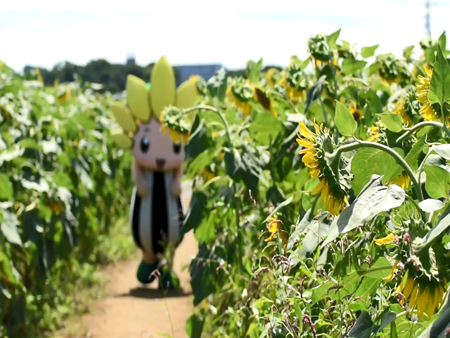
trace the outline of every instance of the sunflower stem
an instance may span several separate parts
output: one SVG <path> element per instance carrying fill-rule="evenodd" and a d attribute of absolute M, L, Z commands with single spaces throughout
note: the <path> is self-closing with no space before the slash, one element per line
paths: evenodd
<path fill-rule="evenodd" d="M 335 152 L 326 156 L 333 159 L 331 163 L 333 170 L 337 170 L 337 172 L 335 171 L 335 175 L 338 176 L 338 169 L 333 164 L 339 161 L 341 153 L 346 152 L 352 151 L 357 149 L 365 147 L 378 149 L 383 151 L 391 155 L 410 177 L 416 191 L 417 196 L 419 201 L 423 201 L 424 197 L 420 186 L 412 170 L 405 160 L 396 152 L 392 149 L 384 145 L 378 143 L 363 141 L 359 142 L 341 146 L 334 151 Z"/>
<path fill-rule="evenodd" d="M 444 132 L 448 135 L 446 136 L 450 136 L 450 131 L 446 125 L 445 121 L 444 110 L 443 104 L 440 105 L 441 111 L 441 115 L 443 123 L 444 121 L 443 126 L 443 128 Z"/>
<path fill-rule="evenodd" d="M 329 128 L 330 126 L 328 119 L 328 114 L 324 106 L 322 98 L 321 97 L 319 98 L 322 110 L 324 115 L 325 123 Z"/>
<path fill-rule="evenodd" d="M 431 121 L 424 121 L 410 128 L 405 128 L 406 132 L 397 139 L 396 141 L 397 145 L 399 143 L 412 134 L 416 131 L 424 127 L 429 126 L 442 129 L 446 129 L 445 125 L 439 122 Z"/>
<path fill-rule="evenodd" d="M 333 52 L 330 52 L 329 56 L 329 60 L 332 72 L 332 76 L 334 84 L 334 98 L 335 102 L 338 101 L 338 96 L 337 92 L 338 90 L 338 86 L 336 76 L 336 71 L 334 66 L 333 57 Z M 335 124 L 335 142 L 338 143 L 338 138 L 339 132 L 336 123 Z"/>
<path fill-rule="evenodd" d="M 183 110 L 183 115 L 185 115 L 193 111 L 202 109 L 211 111 L 216 113 L 221 119 L 225 127 L 228 140 L 230 146 L 230 148 L 232 144 L 232 140 L 230 132 L 228 123 L 224 115 L 216 108 L 211 106 L 205 105 L 201 104 L 203 105 L 199 105 L 186 109 Z"/>

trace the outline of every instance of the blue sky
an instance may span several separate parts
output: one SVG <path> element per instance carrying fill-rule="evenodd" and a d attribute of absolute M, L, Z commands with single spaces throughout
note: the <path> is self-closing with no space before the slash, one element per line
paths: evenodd
<path fill-rule="evenodd" d="M 419 40 L 425 36 L 425 0 L 379 0 L 373 1 L 337 0 L 229 0 L 225 1 L 211 0 L 123 0 L 119 1 L 91 0 L 65 1 L 45 0 L 2 1 L 0 15 L 0 59 L 18 71 L 27 64 L 49 68 L 62 61 L 84 64 L 93 59 L 104 58 L 111 62 L 123 63 L 128 53 L 133 53 L 138 63 L 144 65 L 156 60 L 162 55 L 166 55 L 172 65 L 204 63 L 219 63 L 230 69 L 244 67 L 246 60 L 264 58 L 264 64 L 287 65 L 290 55 L 306 56 L 306 45 L 309 37 L 318 33 L 329 34 L 340 28 L 342 38 L 354 44 L 357 50 L 364 46 L 380 44 L 378 53 L 391 52 L 400 56 L 403 48 L 413 44 L 418 46 Z M 449 31 L 450 0 L 434 0 L 431 10 L 431 29 L 433 37 L 437 38 L 444 30 Z"/>

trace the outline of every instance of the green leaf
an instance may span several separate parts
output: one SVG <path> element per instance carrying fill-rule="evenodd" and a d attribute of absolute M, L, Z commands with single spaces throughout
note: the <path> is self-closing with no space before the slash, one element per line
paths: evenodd
<path fill-rule="evenodd" d="M 450 144 L 441 144 L 439 145 L 433 145 L 432 148 L 436 153 L 447 160 L 450 160 Z"/>
<path fill-rule="evenodd" d="M 208 80 L 207 85 L 208 92 L 210 96 L 215 97 L 219 99 L 219 101 L 223 101 L 226 95 L 227 85 L 227 75 L 224 68 L 221 68 L 215 75 Z"/>
<path fill-rule="evenodd" d="M 250 70 L 248 78 L 251 83 L 255 83 L 259 81 L 260 77 L 260 72 L 263 66 L 263 60 L 262 58 L 256 63 L 254 63 Z"/>
<path fill-rule="evenodd" d="M 206 125 L 204 119 L 200 120 L 199 115 L 196 115 L 192 128 L 192 133 L 190 137 L 188 142 L 185 147 L 185 160 L 194 159 L 204 151 L 210 148 L 211 144 L 211 140 L 209 138 L 207 134 L 207 130 Z"/>
<path fill-rule="evenodd" d="M 442 106 L 446 103 L 450 104 L 450 67 L 447 61 L 443 55 L 440 47 L 438 47 L 436 59 L 433 69 L 433 74 L 431 80 L 428 98 L 431 104 L 438 103 Z"/>
<path fill-rule="evenodd" d="M 376 329 L 374 333 L 376 334 L 382 331 L 386 326 L 390 324 L 396 320 L 396 313 L 392 311 L 387 311 L 383 316 L 381 322 L 381 324 L 378 329 Z"/>
<path fill-rule="evenodd" d="M 371 335 L 374 328 L 374 325 L 371 319 L 370 320 L 370 315 L 366 312 L 361 312 L 361 313 L 356 322 L 354 326 L 350 332 L 348 336 L 350 338 L 370 338 Z"/>
<path fill-rule="evenodd" d="M 322 248 L 334 240 L 341 234 L 346 233 L 358 227 L 363 225 L 381 212 L 390 210 L 398 207 L 404 202 L 406 194 L 404 190 L 395 185 L 387 187 L 382 184 L 382 177 L 374 174 L 371 179 L 356 198 L 354 202 L 337 217 L 333 219 L 327 239 L 321 246 Z"/>
<path fill-rule="evenodd" d="M 263 222 L 264 223 L 266 223 L 268 219 L 272 217 L 274 215 L 280 210 L 291 203 L 294 197 L 294 195 L 293 195 L 282 203 L 277 206 L 269 215 Z"/>
<path fill-rule="evenodd" d="M 343 62 L 341 71 L 346 75 L 353 75 L 364 69 L 367 64 L 367 62 L 365 61 L 353 59 L 345 59 Z"/>
<path fill-rule="evenodd" d="M 229 151 L 225 153 L 224 158 L 226 172 L 229 177 L 236 181 L 240 178 L 239 176 L 241 168 L 243 167 L 241 155 L 237 149 L 233 148 L 231 152 Z"/>
<path fill-rule="evenodd" d="M 283 124 L 280 120 L 276 118 L 269 112 L 264 111 L 262 112 L 258 112 L 253 120 L 249 129 L 250 137 L 254 139 L 258 144 L 263 145 L 269 145 L 271 139 L 274 140 L 277 136 L 283 129 Z"/>
<path fill-rule="evenodd" d="M 430 197 L 436 199 L 440 198 L 447 197 L 448 193 L 450 189 L 449 179 L 449 175 L 448 171 L 436 166 L 425 165 L 424 170 L 426 174 L 426 190 Z"/>
<path fill-rule="evenodd" d="M 444 31 L 439 38 L 438 41 L 442 51 L 445 51 L 446 49 L 447 40 L 446 37 L 446 32 Z"/>
<path fill-rule="evenodd" d="M 424 238 L 422 244 L 425 245 L 431 242 L 445 232 L 450 226 L 450 206 L 448 206 L 440 217 L 439 221 L 438 222 L 427 234 Z"/>
<path fill-rule="evenodd" d="M 319 286 L 312 289 L 312 296 L 311 301 L 312 299 L 312 305 L 313 305 L 319 301 L 327 297 L 329 292 L 329 289 L 335 285 L 332 281 L 328 281 L 323 283 Z"/>
<path fill-rule="evenodd" d="M 340 133 L 344 136 L 352 136 L 355 131 L 357 127 L 357 123 L 350 112 L 348 108 L 340 102 L 336 100 L 336 114 L 335 119 L 336 125 Z"/>
<path fill-rule="evenodd" d="M 376 50 L 378 49 L 379 45 L 379 44 L 377 45 L 365 47 L 362 47 L 361 52 L 361 56 L 364 58 L 368 58 L 374 56 Z"/>
<path fill-rule="evenodd" d="M 404 49 L 403 55 L 406 60 L 407 58 L 407 60 L 411 58 L 413 50 L 414 50 L 415 46 L 413 45 L 409 46 Z"/>
<path fill-rule="evenodd" d="M 19 234 L 17 227 L 17 223 L 10 222 L 9 223 L 7 219 L 6 222 L 1 224 L 1 228 L 0 226 L 1 231 L 8 242 L 12 244 L 16 244 L 17 245 L 22 246 L 22 241 Z"/>
<path fill-rule="evenodd" d="M 366 302 L 368 302 L 369 301 L 371 296 L 375 294 L 375 293 L 379 287 L 382 280 L 380 279 L 372 278 L 368 278 L 364 277 L 361 283 L 353 296 L 356 298 L 357 297 L 362 297 L 360 298 Z"/>
<path fill-rule="evenodd" d="M 183 225 L 180 232 L 184 235 L 185 234 L 192 229 L 196 229 L 202 222 L 204 213 L 206 210 L 207 200 L 207 196 L 201 191 L 193 191 L 190 202 Z"/>
<path fill-rule="evenodd" d="M 395 321 L 394 321 L 390 323 L 390 338 L 398 338 L 397 330 Z"/>
<path fill-rule="evenodd" d="M 213 211 L 204 219 L 203 219 L 198 227 L 194 227 L 194 235 L 198 242 L 203 242 L 210 243 L 216 236 L 215 230 L 216 228 L 215 220 L 216 220 L 218 216 L 216 212 L 217 211 Z"/>
<path fill-rule="evenodd" d="M 381 150 L 373 148 L 363 148 L 358 150 L 351 163 L 351 169 L 354 176 L 352 186 L 355 194 L 359 194 L 366 183 L 369 181 L 373 174 L 384 175 L 390 171 L 396 164 L 394 158 L 385 152 Z M 383 177 L 384 182 L 388 181 L 391 177 Z"/>
<path fill-rule="evenodd" d="M 324 75 L 319 78 L 320 79 L 307 90 L 307 95 L 306 102 L 304 108 L 304 112 L 306 113 L 307 111 L 311 106 L 320 96 L 322 92 L 324 83 L 326 79 L 326 75 Z"/>
<path fill-rule="evenodd" d="M 191 315 L 188 319 L 186 325 L 186 333 L 188 334 L 189 338 L 201 338 L 201 335 L 203 330 L 204 320 L 200 319 L 197 315 Z"/>
<path fill-rule="evenodd" d="M 29 149 L 41 150 L 42 147 L 33 139 L 31 139 L 27 138 L 22 140 L 18 143 L 22 148 Z"/>
<path fill-rule="evenodd" d="M 397 133 L 402 131 L 402 118 L 400 115 L 392 113 L 386 113 L 381 115 L 381 119 L 382 121 L 390 131 Z"/>
<path fill-rule="evenodd" d="M 385 278 L 389 276 L 392 270 L 392 266 L 389 261 L 384 257 L 380 257 L 367 269 L 361 269 L 357 271 L 358 274 L 369 278 L 380 279 L 381 279 Z"/>
<path fill-rule="evenodd" d="M 14 192 L 12 184 L 8 176 L 0 173 L 0 188 L 1 186 L 0 193 L 0 199 L 12 201 L 14 196 Z"/>
<path fill-rule="evenodd" d="M 439 200 L 433 199 L 427 199 L 420 202 L 419 203 L 419 207 L 424 211 L 429 213 L 432 212 L 442 209 L 445 205 L 444 203 Z"/>
<path fill-rule="evenodd" d="M 341 28 L 333 33 L 327 36 L 327 43 L 330 49 L 332 49 L 336 48 L 336 43 L 338 38 L 339 38 L 341 32 Z"/>

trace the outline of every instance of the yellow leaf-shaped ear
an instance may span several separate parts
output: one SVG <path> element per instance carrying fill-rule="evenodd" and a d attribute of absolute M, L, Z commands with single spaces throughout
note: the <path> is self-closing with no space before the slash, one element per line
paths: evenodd
<path fill-rule="evenodd" d="M 154 66 L 152 71 L 151 78 L 151 97 L 152 109 L 156 117 L 159 121 L 160 114 L 166 107 L 175 104 L 175 92 L 176 86 L 174 73 L 172 68 L 167 59 L 163 56 Z"/>
<path fill-rule="evenodd" d="M 192 81 L 188 80 L 187 80 L 180 85 L 177 91 L 176 104 L 177 107 L 183 109 L 191 107 L 194 105 L 197 97 L 197 90 L 196 83 Z"/>
<path fill-rule="evenodd" d="M 148 121 L 150 118 L 150 108 L 148 104 L 148 90 L 145 82 L 137 77 L 133 75 L 128 75 L 127 78 L 126 89 L 127 99 L 127 103 L 131 110 L 134 116 L 143 121 Z"/>
<path fill-rule="evenodd" d="M 133 142 L 131 138 L 125 134 L 124 134 L 122 130 L 113 130 L 115 131 L 111 131 L 111 135 L 117 146 L 124 149 L 130 149 L 132 146 Z"/>
<path fill-rule="evenodd" d="M 125 130 L 129 132 L 134 133 L 135 132 L 137 128 L 136 124 L 133 119 L 131 112 L 126 106 L 118 102 L 114 102 L 111 106 L 111 110 L 118 124 Z"/>

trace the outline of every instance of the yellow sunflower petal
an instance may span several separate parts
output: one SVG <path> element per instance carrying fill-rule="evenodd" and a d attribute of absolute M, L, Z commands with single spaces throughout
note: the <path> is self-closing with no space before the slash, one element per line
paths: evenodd
<path fill-rule="evenodd" d="M 148 90 L 145 82 L 141 79 L 133 75 L 128 75 L 126 85 L 127 105 L 131 110 L 134 116 L 143 121 L 148 121 L 150 118 L 150 114 L 151 110 L 148 104 Z"/>
<path fill-rule="evenodd" d="M 384 281 L 388 282 L 392 280 L 394 278 L 395 272 L 396 269 L 399 262 L 399 260 L 396 260 L 392 268 L 391 273 L 388 277 L 384 278 Z"/>
<path fill-rule="evenodd" d="M 125 149 L 129 149 L 131 148 L 133 143 L 132 139 L 128 136 L 124 134 L 122 130 L 113 130 L 112 132 L 111 130 L 111 135 L 114 141 L 118 147 Z"/>
<path fill-rule="evenodd" d="M 177 90 L 176 101 L 176 105 L 178 108 L 185 109 L 193 106 L 195 103 L 197 96 L 197 90 L 196 83 L 189 80 L 187 80 L 181 84 Z"/>
<path fill-rule="evenodd" d="M 312 179 L 316 178 L 317 177 L 321 174 L 321 170 L 319 169 L 313 169 L 310 174 Z"/>
<path fill-rule="evenodd" d="M 411 294 L 412 291 L 414 286 L 414 279 L 411 278 L 407 280 L 406 283 L 405 287 L 403 291 L 403 294 L 407 300 Z"/>
<path fill-rule="evenodd" d="M 416 304 L 418 296 L 417 294 L 418 292 L 418 284 L 414 284 L 414 286 L 411 293 L 410 300 L 410 307 L 412 310 Z"/>
<path fill-rule="evenodd" d="M 155 117 L 159 118 L 161 112 L 167 107 L 175 104 L 175 94 L 176 86 L 174 72 L 172 67 L 169 63 L 166 57 L 162 56 L 154 66 L 152 70 L 151 79 L 152 88 L 151 89 L 151 99 L 153 112 L 155 113 Z"/>
<path fill-rule="evenodd" d="M 313 189 L 312 195 L 316 195 L 317 194 L 321 191 L 324 186 L 326 182 L 326 179 L 324 178 L 322 178 L 319 183 L 314 190 Z"/>
<path fill-rule="evenodd" d="M 381 246 L 393 243 L 394 241 L 395 235 L 391 233 L 390 234 L 383 238 L 379 239 L 374 239 L 374 241 L 376 245 Z"/>
<path fill-rule="evenodd" d="M 114 102 L 111 106 L 111 111 L 119 125 L 125 130 L 133 133 L 135 132 L 137 128 L 136 124 L 133 119 L 131 112 L 126 106 L 118 102 Z"/>

